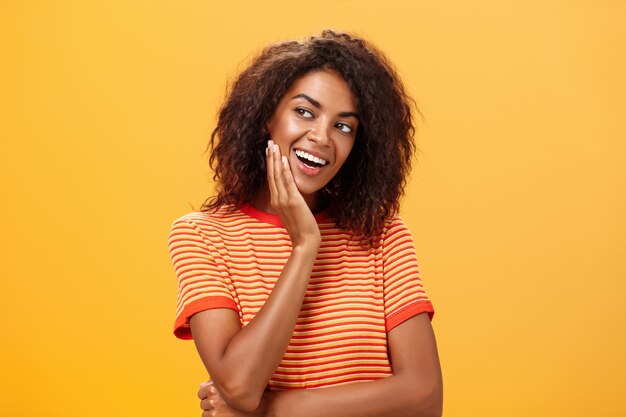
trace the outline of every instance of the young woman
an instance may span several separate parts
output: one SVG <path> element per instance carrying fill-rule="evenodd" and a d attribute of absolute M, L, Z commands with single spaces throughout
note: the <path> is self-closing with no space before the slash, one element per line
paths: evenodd
<path fill-rule="evenodd" d="M 211 141 L 211 161 L 217 184 L 217 196 L 205 202 L 201 210 L 181 217 L 173 222 L 168 246 L 180 284 L 174 332 L 178 338 L 193 339 L 212 381 L 202 384 L 199 393 L 204 416 L 342 416 L 439 416 L 442 408 L 442 380 L 434 334 L 430 323 L 434 310 L 420 282 L 411 234 L 397 214 L 413 152 L 412 104 L 392 66 L 378 50 L 364 40 L 345 34 L 328 31 L 301 42 L 285 42 L 267 47 L 235 81 L 222 108 Z"/>

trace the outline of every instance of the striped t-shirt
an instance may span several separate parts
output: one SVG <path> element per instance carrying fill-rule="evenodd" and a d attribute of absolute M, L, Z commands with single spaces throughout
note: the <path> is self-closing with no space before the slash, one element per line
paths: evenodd
<path fill-rule="evenodd" d="M 270 389 L 316 388 L 358 381 L 372 381 L 392 374 L 387 351 L 387 332 L 407 319 L 422 312 L 428 312 L 431 318 L 435 311 L 420 281 L 413 242 L 410 233 L 400 218 L 394 218 L 388 222 L 378 244 L 367 248 L 350 232 L 337 228 L 328 211 L 315 215 L 320 229 L 322 240 L 294 332 L 286 352 L 270 382 Z M 210 308 L 229 308 L 237 312 L 242 326 L 247 325 L 267 300 L 291 252 L 291 241 L 278 216 L 259 211 L 248 204 L 234 211 L 223 208 L 214 213 L 193 212 L 174 220 L 169 237 L 169 250 L 179 282 L 174 334 L 181 339 L 191 339 L 189 320 L 193 314 Z"/>

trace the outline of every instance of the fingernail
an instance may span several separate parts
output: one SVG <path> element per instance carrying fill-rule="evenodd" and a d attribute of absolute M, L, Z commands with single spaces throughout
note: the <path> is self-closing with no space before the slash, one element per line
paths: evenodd
<path fill-rule="evenodd" d="M 282 159 L 283 164 L 286 166 L 287 164 L 287 157 L 283 155 L 281 159 Z"/>
<path fill-rule="evenodd" d="M 278 145 L 274 144 L 273 147 L 273 149 L 274 153 L 278 153 L 279 149 Z"/>
<path fill-rule="evenodd" d="M 205 381 L 206 382 L 201 382 L 200 384 L 201 388 L 202 386 L 203 388 L 208 386 L 209 385 L 211 384 L 209 382 Z"/>

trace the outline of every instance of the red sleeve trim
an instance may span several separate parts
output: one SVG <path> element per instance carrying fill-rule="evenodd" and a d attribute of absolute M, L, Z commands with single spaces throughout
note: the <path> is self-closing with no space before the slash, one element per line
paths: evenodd
<path fill-rule="evenodd" d="M 402 323 L 412 317 L 423 312 L 427 312 L 431 321 L 434 314 L 434 309 L 432 303 L 428 300 L 422 300 L 403 307 L 395 312 L 389 317 L 385 321 L 386 332 L 388 332 L 398 325 Z"/>
<path fill-rule="evenodd" d="M 197 300 L 185 306 L 182 312 L 178 316 L 175 321 L 174 331 L 174 335 L 178 338 L 186 340 L 191 340 L 192 338 L 189 322 L 190 317 L 198 312 L 216 308 L 230 308 L 238 313 L 239 311 L 235 302 L 230 298 L 222 296 L 212 296 Z"/>

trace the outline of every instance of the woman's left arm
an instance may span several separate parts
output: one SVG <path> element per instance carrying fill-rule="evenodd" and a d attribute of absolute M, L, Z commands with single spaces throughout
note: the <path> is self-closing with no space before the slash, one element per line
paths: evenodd
<path fill-rule="evenodd" d="M 376 381 L 348 384 L 335 387 L 267 392 L 262 400 L 263 415 L 267 417 L 396 417 L 409 416 L 414 417 L 441 416 L 442 412 L 443 389 L 442 378 L 434 333 L 427 313 L 421 313 L 396 326 L 387 335 L 393 375 Z M 204 400 L 201 407 L 206 410 L 209 405 L 208 400 Z M 219 411 L 215 416 L 220 417 Z"/>

